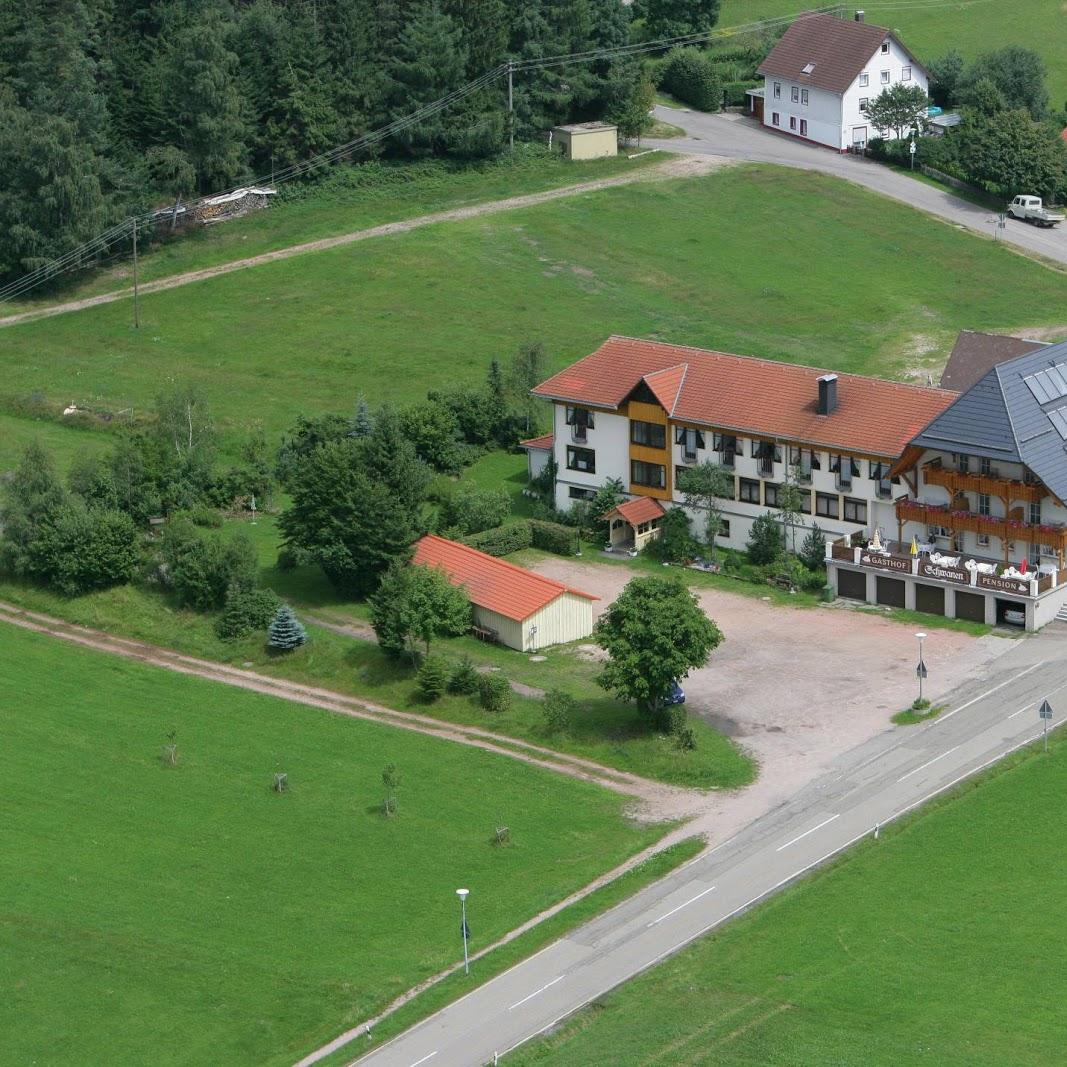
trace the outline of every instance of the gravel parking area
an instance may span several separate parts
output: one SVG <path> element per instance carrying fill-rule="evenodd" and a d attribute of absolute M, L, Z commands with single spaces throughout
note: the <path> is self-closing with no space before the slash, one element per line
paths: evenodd
<path fill-rule="evenodd" d="M 688 709 L 733 737 L 759 760 L 761 771 L 757 783 L 735 798 L 745 803 L 731 806 L 730 824 L 740 819 L 738 826 L 785 800 L 830 768 L 835 758 L 888 730 L 915 729 L 891 726 L 890 718 L 915 698 L 916 628 L 850 608 L 840 603 L 812 608 L 793 608 L 726 591 L 693 588 L 706 612 L 719 625 L 725 639 L 705 667 L 693 672 L 684 682 Z M 959 632 L 933 628 L 924 644 L 924 657 L 930 674 L 923 693 L 935 701 L 985 669 L 990 662 L 1016 646 L 1016 641 L 993 635 L 977 638 Z M 533 570 L 601 596 L 596 610 L 603 611 L 636 573 L 625 567 L 547 557 L 531 565 Z"/>

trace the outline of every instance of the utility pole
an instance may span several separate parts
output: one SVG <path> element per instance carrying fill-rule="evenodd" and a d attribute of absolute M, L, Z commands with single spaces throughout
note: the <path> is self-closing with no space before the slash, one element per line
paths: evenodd
<path fill-rule="evenodd" d="M 513 96 L 513 63 L 509 60 L 507 67 L 507 99 L 509 142 L 509 150 L 513 152 L 514 146 L 514 119 Z"/>
<path fill-rule="evenodd" d="M 133 262 L 133 293 L 134 325 L 135 329 L 140 329 L 139 302 L 139 284 L 137 238 L 137 220 L 135 216 L 132 220 L 132 240 Z"/>

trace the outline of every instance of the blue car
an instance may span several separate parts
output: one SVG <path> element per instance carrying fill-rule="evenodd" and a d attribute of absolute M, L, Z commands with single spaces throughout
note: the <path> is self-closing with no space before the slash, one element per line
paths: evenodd
<path fill-rule="evenodd" d="M 666 706 L 680 705 L 685 703 L 685 693 L 678 681 L 674 679 L 671 683 L 668 695 L 665 701 Z"/>

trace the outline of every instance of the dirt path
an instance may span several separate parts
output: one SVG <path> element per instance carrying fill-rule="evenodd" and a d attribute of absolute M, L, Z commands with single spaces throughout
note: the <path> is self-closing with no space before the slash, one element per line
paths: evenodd
<path fill-rule="evenodd" d="M 473 726 L 445 722 L 416 713 L 404 712 L 337 692 L 183 654 L 143 642 L 123 638 L 0 602 L 0 621 L 103 652 L 185 674 L 211 680 L 360 719 L 393 726 L 488 751 L 607 788 L 637 801 L 633 816 L 651 822 L 676 819 L 699 809 L 703 793 L 663 784 L 582 758 Z"/>
<path fill-rule="evenodd" d="M 306 254 L 351 244 L 374 238 L 406 233 L 419 228 L 443 222 L 457 221 L 514 210 L 631 183 L 701 175 L 735 163 L 712 156 L 687 156 L 668 160 L 657 166 L 638 169 L 634 172 L 545 191 L 466 206 L 384 224 L 336 236 L 303 243 L 200 270 L 187 272 L 144 283 L 139 288 L 141 295 L 183 286 L 233 272 Z M 133 290 L 130 287 L 0 318 L 1 327 L 77 311 L 131 297 Z"/>

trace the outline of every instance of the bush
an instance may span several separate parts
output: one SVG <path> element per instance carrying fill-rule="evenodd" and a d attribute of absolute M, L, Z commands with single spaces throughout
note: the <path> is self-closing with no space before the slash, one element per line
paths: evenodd
<path fill-rule="evenodd" d="M 809 570 L 821 573 L 825 567 L 825 535 L 816 523 L 804 538 L 797 556 Z"/>
<path fill-rule="evenodd" d="M 284 652 L 290 651 L 304 644 L 307 638 L 306 631 L 289 606 L 282 603 L 277 609 L 269 625 L 268 632 L 268 645 L 272 650 Z"/>
<path fill-rule="evenodd" d="M 548 734 L 557 734 L 566 732 L 569 728 L 577 710 L 577 704 L 574 698 L 564 690 L 552 689 L 545 696 L 542 709 L 545 729 Z"/>
<path fill-rule="evenodd" d="M 763 86 L 763 81 L 747 80 L 727 81 L 722 84 L 722 90 L 724 103 L 726 107 L 747 106 L 748 100 L 747 90 Z"/>
<path fill-rule="evenodd" d="M 541 520 L 530 520 L 532 546 L 541 550 L 565 556 L 569 556 L 574 554 L 576 540 L 575 531 L 571 528 L 557 523 Z"/>
<path fill-rule="evenodd" d="M 510 708 L 512 692 L 506 677 L 500 674 L 479 675 L 479 692 L 481 706 L 488 711 L 501 714 Z"/>
<path fill-rule="evenodd" d="M 470 695 L 478 691 L 481 676 L 474 666 L 469 656 L 465 656 L 453 666 L 448 682 L 448 691 L 454 694 L 463 695 Z"/>
<path fill-rule="evenodd" d="M 227 640 L 237 639 L 255 631 L 262 631 L 267 628 L 280 605 L 279 597 L 271 589 L 243 589 L 237 586 L 231 586 L 227 591 L 224 609 L 222 614 L 215 624 L 216 632 L 220 638 Z"/>
<path fill-rule="evenodd" d="M 661 85 L 678 99 L 700 110 L 707 111 L 718 111 L 721 106 L 721 86 L 718 74 L 713 64 L 705 53 L 695 48 L 678 48 L 669 53 L 664 66 Z"/>
<path fill-rule="evenodd" d="M 532 546 L 532 529 L 529 521 L 523 521 L 492 529 L 464 538 L 464 543 L 494 557 L 500 557 Z"/>
<path fill-rule="evenodd" d="M 674 507 L 667 512 L 661 523 L 659 536 L 649 542 L 646 551 L 654 558 L 667 562 L 680 563 L 700 555 L 700 545 L 691 533 L 689 516 L 683 508 Z"/>
<path fill-rule="evenodd" d="M 441 657 L 433 655 L 425 658 L 419 668 L 417 675 L 417 687 L 420 698 L 428 703 L 434 702 L 444 694 L 448 686 L 449 680 L 449 672 L 447 664 Z"/>
<path fill-rule="evenodd" d="M 133 575 L 139 562 L 138 537 L 133 521 L 121 511 L 102 508 L 88 508 L 76 500 L 62 505 L 42 521 L 36 536 L 28 545 L 27 574 L 52 586 L 64 595 L 73 596 L 127 582 Z"/>
<path fill-rule="evenodd" d="M 483 489 L 471 484 L 460 485 L 456 491 L 443 499 L 439 517 L 439 528 L 444 529 L 456 529 L 461 536 L 473 535 L 500 526 L 510 513 L 511 507 L 510 498 L 504 489 Z"/>
<path fill-rule="evenodd" d="M 781 524 L 769 513 L 764 513 L 756 518 L 753 522 L 747 544 L 748 562 L 758 565 L 772 563 L 780 557 L 783 551 L 783 538 Z"/>
<path fill-rule="evenodd" d="M 182 603 L 200 610 L 208 610 L 222 607 L 231 586 L 246 590 L 255 588 L 258 562 L 254 546 L 244 531 L 225 541 L 217 535 L 206 536 L 199 533 L 187 517 L 171 520 L 164 528 L 162 554 L 168 581 Z"/>

